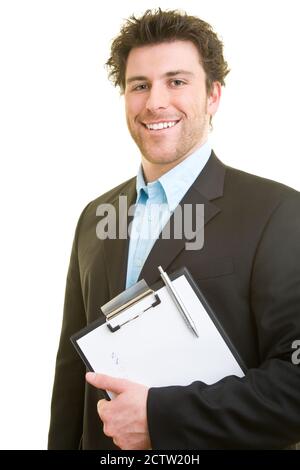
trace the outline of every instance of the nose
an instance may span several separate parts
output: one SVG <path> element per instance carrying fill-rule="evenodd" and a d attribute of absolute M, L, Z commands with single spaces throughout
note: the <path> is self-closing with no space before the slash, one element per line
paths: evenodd
<path fill-rule="evenodd" d="M 169 99 L 170 99 L 168 91 L 166 88 L 158 84 L 152 84 L 148 97 L 146 104 L 146 108 L 153 113 L 160 109 L 166 109 L 169 105 Z"/>

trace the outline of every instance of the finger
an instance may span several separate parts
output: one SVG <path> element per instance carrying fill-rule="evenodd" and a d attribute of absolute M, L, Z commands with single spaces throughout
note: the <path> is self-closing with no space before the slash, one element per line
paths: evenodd
<path fill-rule="evenodd" d="M 97 403 L 97 407 L 98 409 L 103 408 L 103 406 L 106 404 L 104 403 L 108 403 L 108 400 L 104 399 L 100 399 Z"/>
<path fill-rule="evenodd" d="M 106 404 L 107 402 L 108 404 L 108 400 L 102 399 L 98 401 L 97 406 L 97 410 L 100 417 L 101 417 L 102 414 L 105 408 Z"/>
<path fill-rule="evenodd" d="M 102 374 L 98 374 L 90 372 L 86 374 L 86 378 L 87 382 L 99 389 L 106 390 L 117 393 L 117 394 L 121 393 L 128 387 L 129 383 L 127 380 L 109 376 Z"/>

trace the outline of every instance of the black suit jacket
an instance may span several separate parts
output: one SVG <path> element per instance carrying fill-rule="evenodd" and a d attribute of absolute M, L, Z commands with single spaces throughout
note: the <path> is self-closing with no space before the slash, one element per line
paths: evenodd
<path fill-rule="evenodd" d="M 188 386 L 150 388 L 147 405 L 149 431 L 153 449 L 282 448 L 300 440 L 300 368 L 291 362 L 293 341 L 300 338 L 300 193 L 286 186 L 227 167 L 212 153 L 208 162 L 180 204 L 204 204 L 205 216 L 204 245 L 200 251 L 185 250 L 186 239 L 157 240 L 139 276 L 151 284 L 159 280 L 158 265 L 171 272 L 183 266 L 188 268 L 242 357 L 249 370 L 244 378 L 227 377 L 210 387 L 199 380 Z M 85 368 L 70 342 L 70 336 L 101 315 L 100 307 L 125 288 L 128 247 L 128 240 L 99 240 L 96 236 L 97 217 L 95 208 L 102 203 L 113 203 L 118 213 L 119 194 L 128 196 L 128 205 L 135 203 L 135 177 L 88 204 L 82 213 L 76 231 L 67 279 L 64 313 L 61 336 L 57 358 L 49 436 L 49 448 L 116 449 L 112 440 L 104 435 L 96 409 L 97 402 L 104 395 L 85 382 Z M 120 225 L 128 221 L 117 214 Z"/>

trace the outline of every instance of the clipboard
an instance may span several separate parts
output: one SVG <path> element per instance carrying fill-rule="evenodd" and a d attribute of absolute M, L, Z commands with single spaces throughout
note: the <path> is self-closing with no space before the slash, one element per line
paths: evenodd
<path fill-rule="evenodd" d="M 129 288 L 101 307 L 103 316 L 72 336 L 71 341 L 89 371 L 97 372 L 126 379 L 152 387 L 179 385 L 187 385 L 198 380 L 210 385 L 228 375 L 245 376 L 246 367 L 242 359 L 186 267 L 170 275 L 170 279 L 198 329 L 199 337 L 194 335 L 180 314 L 166 287 L 159 281 L 151 289 L 143 279 Z M 107 391 L 108 398 L 114 398 L 114 393 Z"/>

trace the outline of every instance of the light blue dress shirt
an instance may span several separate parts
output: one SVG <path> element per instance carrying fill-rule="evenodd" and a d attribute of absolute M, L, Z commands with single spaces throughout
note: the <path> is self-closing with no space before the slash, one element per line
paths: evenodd
<path fill-rule="evenodd" d="M 183 197 L 192 185 L 206 164 L 211 154 L 211 146 L 208 141 L 187 158 L 156 180 L 156 181 L 146 184 L 143 176 L 142 167 L 140 166 L 137 176 L 136 183 L 136 188 L 137 196 L 135 206 L 135 211 L 130 233 L 129 249 L 127 267 L 126 289 L 136 283 L 142 268 L 154 244 L 163 228 Z"/>

